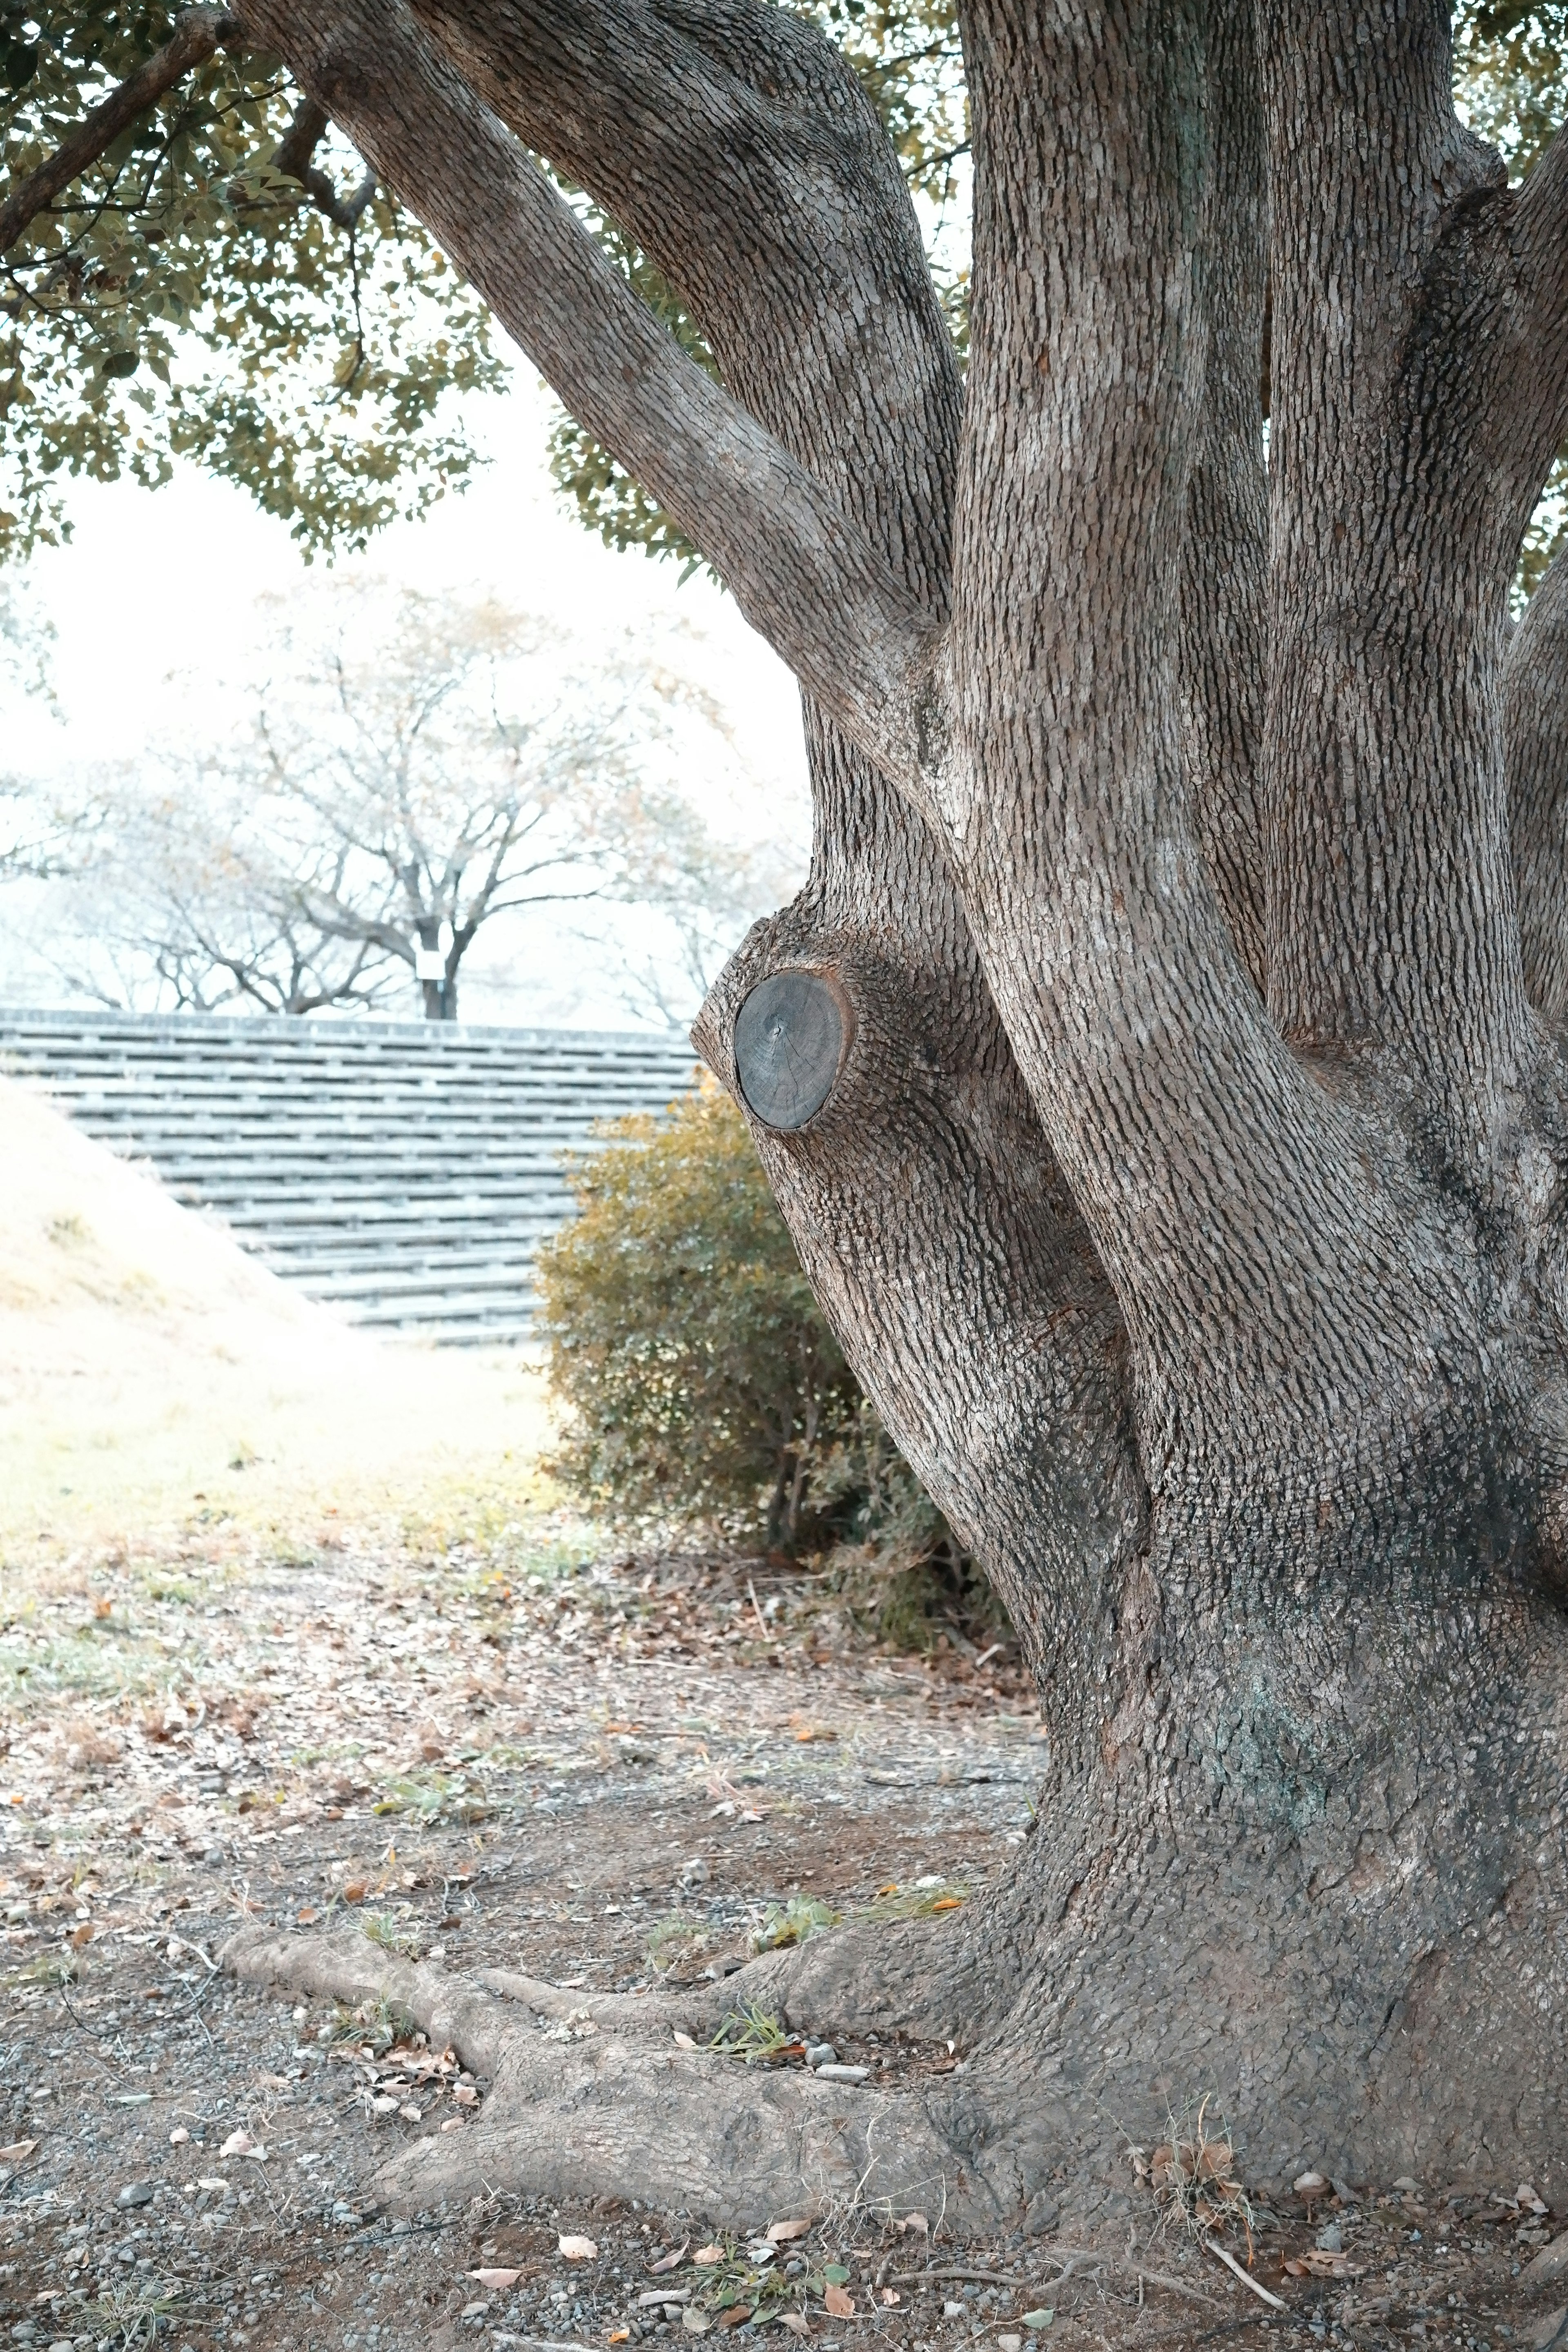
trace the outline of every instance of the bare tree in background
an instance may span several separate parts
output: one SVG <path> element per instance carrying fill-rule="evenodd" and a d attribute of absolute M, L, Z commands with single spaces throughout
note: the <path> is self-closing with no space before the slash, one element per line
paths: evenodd
<path fill-rule="evenodd" d="M 9 583 L 0 581 L 0 879 L 41 876 L 49 870 L 60 846 L 55 814 L 45 797 L 9 767 L 5 748 L 10 738 L 5 714 L 34 699 L 54 706 L 49 659 L 53 631 L 21 603 Z"/>
<path fill-rule="evenodd" d="M 631 643 L 607 658 L 573 666 L 547 625 L 489 601 L 392 593 L 368 587 L 326 647 L 287 626 L 270 679 L 257 694 L 250 736 L 237 752 L 164 753 L 156 763 L 97 780 L 99 841 L 90 878 L 93 942 L 77 982 L 116 1003 L 145 998 L 205 1011 L 237 1003 L 294 1015 L 345 1005 L 383 1005 L 415 981 L 428 1019 L 456 1019 L 460 968 L 482 929 L 542 908 L 608 897 L 669 908 L 690 928 L 710 859 L 733 897 L 728 860 L 668 777 L 717 717 L 699 690 Z"/>

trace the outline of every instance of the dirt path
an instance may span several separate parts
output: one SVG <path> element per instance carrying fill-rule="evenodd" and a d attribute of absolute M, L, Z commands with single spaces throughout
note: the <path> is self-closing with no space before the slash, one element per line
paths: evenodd
<path fill-rule="evenodd" d="M 0 1877 L 9 1969 L 0 2182 L 0 2329 L 18 2345 L 340 2347 L 412 2352 L 462 2344 L 612 2346 L 776 2322 L 828 2347 L 1214 2343 L 1526 2342 L 1568 2292 L 1520 2275 L 1552 2228 L 1506 2185 L 1339 2184 L 1307 2207 L 1280 2189 L 1257 2226 L 1257 2274 L 1288 2306 L 1277 2315 L 1162 2213 L 1130 2165 L 1123 2209 L 1091 2249 L 1010 2238 L 961 2250 L 868 2211 L 820 2219 L 800 2237 L 722 2242 L 722 2259 L 697 2266 L 701 2219 L 665 2212 L 656 2181 L 640 2205 L 560 2210 L 502 2197 L 409 2220 L 377 2210 L 377 2166 L 406 2137 L 469 2127 L 488 2086 L 398 2034 L 395 2017 L 299 2007 L 235 1988 L 211 1958 L 237 1921 L 342 1926 L 461 1969 L 497 1962 L 595 1991 L 726 1972 L 804 1906 L 893 1916 L 969 1899 L 1004 1869 L 1029 1821 L 1035 1717 L 1008 1655 L 924 1661 L 881 1655 L 808 1582 L 753 1568 L 710 1572 L 689 1596 L 642 1563 L 579 1567 L 565 1533 L 532 1525 L 420 1559 L 391 1531 L 350 1539 L 329 1527 L 289 1564 L 193 1536 L 183 1557 L 85 1563 L 10 1584 L 0 1661 L 8 1696 Z M 596 2250 L 567 2260 L 563 2235 Z M 1287 2273 L 1309 2252 L 1321 2275 Z"/>

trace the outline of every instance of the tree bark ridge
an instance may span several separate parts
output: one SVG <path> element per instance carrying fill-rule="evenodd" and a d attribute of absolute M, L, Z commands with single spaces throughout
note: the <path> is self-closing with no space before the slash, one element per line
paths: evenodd
<path fill-rule="evenodd" d="M 1502 725 L 1525 986 L 1536 1009 L 1556 1033 L 1568 1029 L 1568 556 L 1560 551 L 1541 581 L 1510 644 L 1503 667 Z"/>

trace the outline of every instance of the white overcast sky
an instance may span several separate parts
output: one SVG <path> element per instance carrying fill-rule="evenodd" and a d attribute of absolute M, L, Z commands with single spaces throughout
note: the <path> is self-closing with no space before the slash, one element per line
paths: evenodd
<path fill-rule="evenodd" d="M 395 526 L 333 571 L 303 563 L 284 525 L 261 516 L 242 493 L 187 467 L 163 490 L 80 483 L 70 494 L 75 536 L 66 547 L 43 552 L 16 584 L 53 622 L 59 720 L 24 711 L 7 730 L 7 764 L 32 770 L 89 762 L 195 730 L 219 738 L 237 709 L 234 690 L 266 625 L 266 599 L 330 591 L 334 575 L 356 570 L 412 587 L 483 592 L 553 619 L 588 647 L 627 628 L 649 633 L 671 664 L 705 686 L 724 707 L 734 743 L 700 790 L 710 824 L 742 835 L 786 843 L 803 857 L 810 826 L 797 697 L 793 679 L 722 594 L 698 575 L 678 587 L 679 567 L 612 552 L 581 527 L 551 485 L 542 455 L 553 407 L 525 361 L 517 362 L 510 394 L 471 403 L 472 428 L 492 460 L 463 495 L 444 499 L 424 522 Z M 629 1018 L 612 953 L 601 958 L 564 915 L 540 923 L 528 941 L 513 939 L 492 987 L 480 973 L 464 1009 L 480 1018 L 626 1026 Z M 0 950 L 0 993 L 64 1001 L 16 957 L 15 927 L 11 957 Z"/>

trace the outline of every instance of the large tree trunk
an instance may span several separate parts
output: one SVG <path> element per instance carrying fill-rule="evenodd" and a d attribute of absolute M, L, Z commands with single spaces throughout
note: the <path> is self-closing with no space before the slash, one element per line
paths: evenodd
<path fill-rule="evenodd" d="M 489 2051 L 510 2089 L 485 2152 L 489 2178 L 636 2192 L 656 2147 L 692 2203 L 751 2219 L 785 2182 L 854 2183 L 973 2219 L 1112 2197 L 1119 2136 L 1157 2137 L 1170 2102 L 1219 2089 L 1259 2172 L 1528 2171 L 1546 2194 L 1568 2195 L 1564 1324 L 1563 825 L 1568 761 L 1562 565 L 1505 652 L 1507 590 L 1524 522 L 1568 421 L 1568 152 L 1560 141 L 1521 195 L 1453 117 L 1442 10 L 1342 0 L 1306 13 L 1235 0 L 967 0 L 976 200 L 972 357 L 963 402 L 905 194 L 875 121 L 830 44 L 765 0 L 257 0 L 245 13 L 459 258 L 566 400 L 709 551 L 805 685 L 817 837 L 807 888 L 746 941 L 701 1016 L 700 1047 L 742 1104 L 806 1268 L 878 1409 L 1003 1592 L 1039 1677 L 1050 1758 L 1036 1829 L 1009 1883 L 949 1928 L 834 1937 L 756 1975 L 803 2024 L 896 2023 L 963 2037 L 967 2071 L 941 2094 L 842 2105 L 809 2083 L 725 2093 L 699 2059 L 680 2080 L 612 2003 L 600 2045 L 570 2060 L 427 1971 L 402 1990 Z M 655 330 L 529 157 L 587 189 L 682 292 L 719 362 L 721 390 Z M 367 1962 L 259 1938 L 236 1965 L 341 1986 Z M 1265 281 L 1272 278 L 1272 453 L 1264 475 L 1259 392 Z M 423 2192 L 473 2158 L 448 2147 L 405 2183 Z"/>

